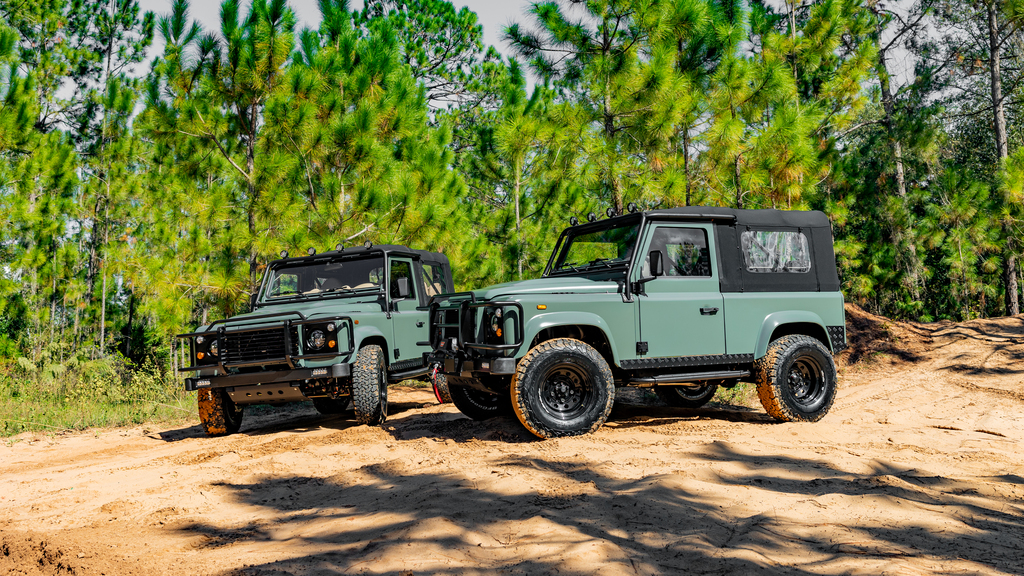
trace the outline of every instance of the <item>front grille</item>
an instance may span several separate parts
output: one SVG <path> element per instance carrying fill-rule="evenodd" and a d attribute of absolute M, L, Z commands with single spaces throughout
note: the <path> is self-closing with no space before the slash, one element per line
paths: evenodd
<path fill-rule="evenodd" d="M 256 331 L 250 331 L 233 334 L 229 332 L 225 334 L 227 356 L 228 362 L 254 362 L 266 360 L 279 360 L 285 358 L 286 354 L 283 329 L 279 327 L 271 329 Z M 298 331 L 296 327 L 290 327 L 290 355 L 298 355 Z"/>

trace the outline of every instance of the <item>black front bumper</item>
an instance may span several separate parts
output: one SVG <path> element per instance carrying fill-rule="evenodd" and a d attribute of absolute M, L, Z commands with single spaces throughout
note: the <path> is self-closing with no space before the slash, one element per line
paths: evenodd
<path fill-rule="evenodd" d="M 202 376 L 185 379 L 185 391 L 195 391 L 201 388 L 220 388 L 289 382 L 303 382 L 309 380 L 327 378 L 345 378 L 351 376 L 351 364 L 346 362 L 318 368 L 302 368 L 274 371 L 212 376 Z"/>

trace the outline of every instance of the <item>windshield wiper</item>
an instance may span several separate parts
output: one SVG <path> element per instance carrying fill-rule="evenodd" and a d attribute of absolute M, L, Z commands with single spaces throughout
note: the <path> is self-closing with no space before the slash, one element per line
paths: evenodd
<path fill-rule="evenodd" d="M 557 271 L 563 271 L 567 268 L 571 268 L 574 271 L 579 272 L 581 269 L 576 266 L 580 263 L 564 263 L 558 267 Z"/>

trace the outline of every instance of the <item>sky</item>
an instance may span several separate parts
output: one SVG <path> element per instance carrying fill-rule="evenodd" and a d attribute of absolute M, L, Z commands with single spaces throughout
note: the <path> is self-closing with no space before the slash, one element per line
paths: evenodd
<path fill-rule="evenodd" d="M 477 14 L 479 23 L 483 26 L 485 43 L 496 47 L 504 54 L 509 54 L 509 50 L 500 40 L 503 28 L 514 21 L 526 22 L 524 14 L 530 4 L 530 0 L 452 0 L 452 4 L 459 8 L 466 6 Z M 220 0 L 192 0 L 191 5 L 191 16 L 200 21 L 205 30 L 219 30 Z M 299 29 L 306 27 L 315 28 L 319 25 L 320 17 L 317 0 L 289 0 L 289 4 L 296 14 Z M 154 11 L 158 16 L 170 13 L 172 0 L 139 0 L 141 11 Z M 158 33 L 150 52 L 150 56 L 162 53 L 163 42 Z M 363 1 L 355 0 L 350 5 L 354 9 L 362 9 Z M 249 2 L 243 1 L 243 6 L 247 6 Z"/>

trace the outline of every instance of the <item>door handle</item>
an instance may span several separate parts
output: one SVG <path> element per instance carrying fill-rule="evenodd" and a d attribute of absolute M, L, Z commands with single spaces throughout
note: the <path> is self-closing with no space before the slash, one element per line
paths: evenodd
<path fill-rule="evenodd" d="M 417 321 L 416 323 L 416 327 L 423 327 L 424 325 L 424 321 Z"/>
<path fill-rule="evenodd" d="M 718 307 L 703 307 L 700 309 L 701 315 L 716 315 L 720 309 Z"/>

